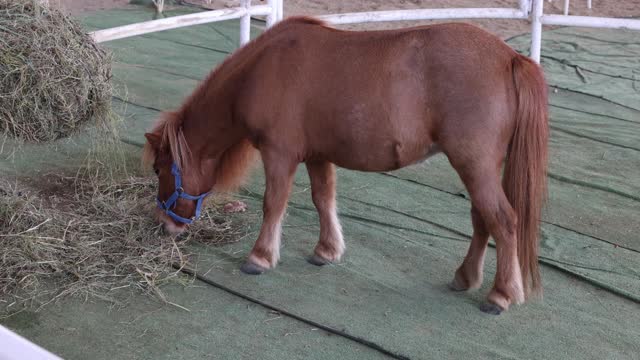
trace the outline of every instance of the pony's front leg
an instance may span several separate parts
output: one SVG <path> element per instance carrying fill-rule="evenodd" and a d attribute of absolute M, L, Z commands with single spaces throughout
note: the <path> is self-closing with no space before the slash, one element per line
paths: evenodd
<path fill-rule="evenodd" d="M 247 274 L 256 275 L 260 274 L 269 269 L 275 267 L 279 259 L 279 255 L 281 235 L 281 224 L 286 207 L 297 163 L 288 159 L 270 154 L 262 154 L 265 169 L 266 185 L 263 206 L 263 221 L 259 236 L 247 260 L 241 267 L 241 271 Z"/>
<path fill-rule="evenodd" d="M 336 177 L 334 165 L 328 162 L 311 162 L 306 164 L 311 184 L 312 196 L 313 202 L 318 212 L 320 221 L 320 234 L 319 241 L 314 251 L 314 255 L 308 259 L 309 263 L 320 266 L 339 260 L 344 252 L 345 247 L 342 234 L 342 230 L 337 216 L 336 205 Z"/>

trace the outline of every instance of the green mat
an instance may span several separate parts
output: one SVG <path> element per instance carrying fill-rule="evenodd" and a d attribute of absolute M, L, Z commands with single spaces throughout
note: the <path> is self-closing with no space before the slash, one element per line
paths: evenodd
<path fill-rule="evenodd" d="M 260 223 L 252 224 L 244 241 L 215 249 L 193 245 L 199 256 L 194 266 L 211 280 L 299 315 L 368 340 L 413 359 L 579 358 L 602 359 L 634 359 L 640 354 L 640 90 L 640 45 L 637 32 L 562 28 L 544 33 L 543 62 L 551 89 L 551 137 L 550 197 L 544 218 L 541 257 L 545 300 L 529 302 L 499 317 L 489 317 L 476 309 L 490 287 L 495 268 L 495 250 L 488 251 L 484 288 L 477 292 L 452 293 L 445 287 L 466 252 L 471 232 L 468 195 L 444 156 L 438 156 L 419 166 L 385 174 L 338 171 L 338 205 L 348 247 L 344 260 L 335 266 L 316 268 L 304 262 L 318 238 L 318 220 L 311 201 L 309 182 L 302 165 L 298 173 L 283 231 L 282 262 L 276 270 L 259 277 L 244 276 L 237 270 L 255 240 Z M 139 298 L 123 310 L 110 312 L 102 303 L 79 304 L 70 300 L 23 319 L 9 318 L 8 326 L 66 358 L 242 358 L 253 359 L 310 358 L 375 358 L 382 355 L 344 338 L 334 336 L 269 311 L 196 281 L 192 287 L 166 289 L 173 301 L 192 310 L 188 312 Z M 236 47 L 238 23 L 233 21 L 158 33 L 106 43 L 116 54 L 115 77 L 121 91 L 113 103 L 128 123 L 123 139 L 134 152 L 159 111 L 178 106 L 199 80 Z M 59 170 L 83 158 L 87 140 L 81 136 L 58 144 L 25 148 L 0 162 L 1 171 L 12 176 Z M 148 20 L 151 13 L 130 9 L 100 12 L 84 19 L 89 30 Z M 264 187 L 261 171 L 239 194 L 249 205 L 250 216 L 258 216 Z M 529 37 L 511 38 L 510 45 L 526 53 Z M 260 23 L 255 23 L 253 35 L 260 33 Z"/>

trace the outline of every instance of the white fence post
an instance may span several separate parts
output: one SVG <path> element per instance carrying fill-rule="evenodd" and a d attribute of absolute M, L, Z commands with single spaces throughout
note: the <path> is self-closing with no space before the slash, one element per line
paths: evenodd
<path fill-rule="evenodd" d="M 532 26 L 531 35 L 531 41 L 530 56 L 535 62 L 540 63 L 541 44 L 542 28 L 541 18 L 543 14 L 543 0 L 533 0 L 532 12 L 531 17 Z"/>
<path fill-rule="evenodd" d="M 520 8 L 524 15 L 524 17 L 528 17 L 531 9 L 531 1 L 529 0 L 519 0 Z"/>
<path fill-rule="evenodd" d="M 267 0 L 267 5 L 272 9 L 270 13 L 267 15 L 266 20 L 266 24 L 267 28 L 268 28 L 274 25 L 278 20 L 278 11 L 276 7 L 277 1 L 278 0 Z"/>
<path fill-rule="evenodd" d="M 246 13 L 240 18 L 240 34 L 239 41 L 241 46 L 249 42 L 250 40 L 250 35 L 251 15 L 250 10 L 251 4 L 251 0 L 241 0 L 241 7 L 245 9 Z"/>
<path fill-rule="evenodd" d="M 278 21 L 282 20 L 284 18 L 283 11 L 283 1 L 285 0 L 276 0 L 277 6 L 278 17 Z"/>

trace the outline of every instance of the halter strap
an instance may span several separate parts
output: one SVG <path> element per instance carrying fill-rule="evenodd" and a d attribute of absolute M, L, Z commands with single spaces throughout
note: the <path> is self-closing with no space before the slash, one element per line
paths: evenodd
<path fill-rule="evenodd" d="M 182 184 L 181 172 L 175 163 L 172 165 L 171 172 L 174 177 L 175 183 L 175 190 L 166 201 L 162 201 L 159 197 L 156 197 L 156 201 L 159 208 L 163 210 L 170 217 L 177 222 L 187 224 L 191 224 L 200 216 L 202 204 L 204 199 L 210 192 L 207 192 L 196 196 L 185 193 Z M 180 198 L 193 201 L 196 201 L 196 210 L 195 215 L 191 218 L 185 218 L 176 214 L 173 210 L 177 204 L 178 199 Z"/>

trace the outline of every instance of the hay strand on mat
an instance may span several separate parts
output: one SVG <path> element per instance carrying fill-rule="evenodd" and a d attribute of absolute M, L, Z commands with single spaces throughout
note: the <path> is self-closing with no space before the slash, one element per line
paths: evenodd
<path fill-rule="evenodd" d="M 48 7 L 39 0 L 0 0 L 0 132 L 23 141 L 37 142 L 50 141 L 69 136 L 89 123 L 108 126 L 111 103 L 111 57 L 92 40 L 75 20 L 60 10 Z"/>

